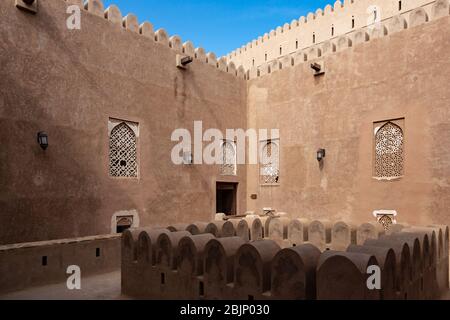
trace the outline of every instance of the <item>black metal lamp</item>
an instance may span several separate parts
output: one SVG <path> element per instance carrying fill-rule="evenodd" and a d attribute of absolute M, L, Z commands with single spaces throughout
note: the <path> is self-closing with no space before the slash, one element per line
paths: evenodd
<path fill-rule="evenodd" d="M 37 136 L 37 141 L 43 150 L 46 150 L 48 147 L 48 137 L 47 133 L 43 132 L 39 132 Z"/>
<path fill-rule="evenodd" d="M 319 149 L 317 152 L 317 159 L 319 162 L 323 161 L 324 157 L 325 159 L 326 153 L 325 149 Z"/>
<path fill-rule="evenodd" d="M 15 4 L 17 8 L 33 14 L 36 14 L 38 10 L 38 0 L 15 0 Z"/>

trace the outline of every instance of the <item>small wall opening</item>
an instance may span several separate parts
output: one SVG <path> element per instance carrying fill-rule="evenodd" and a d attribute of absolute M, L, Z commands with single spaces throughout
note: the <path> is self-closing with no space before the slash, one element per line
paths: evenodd
<path fill-rule="evenodd" d="M 403 10 L 402 9 L 402 1 L 399 1 L 398 8 L 399 11 Z"/>
<path fill-rule="evenodd" d="M 164 285 L 165 283 L 165 274 L 163 273 L 161 273 L 160 277 L 161 285 Z"/>
<path fill-rule="evenodd" d="M 253 301 L 254 300 L 254 296 L 252 295 L 248 295 L 248 299 L 249 301 Z"/>
<path fill-rule="evenodd" d="M 128 229 L 133 225 L 133 216 L 118 216 L 116 220 L 116 233 L 122 233 Z"/>
<path fill-rule="evenodd" d="M 204 296 L 204 284 L 201 280 L 199 283 L 199 296 L 202 297 Z"/>
<path fill-rule="evenodd" d="M 101 253 L 100 248 L 96 248 L 96 257 L 100 257 Z"/>
<path fill-rule="evenodd" d="M 46 256 L 42 256 L 42 266 L 47 266 L 48 264 L 48 257 Z"/>

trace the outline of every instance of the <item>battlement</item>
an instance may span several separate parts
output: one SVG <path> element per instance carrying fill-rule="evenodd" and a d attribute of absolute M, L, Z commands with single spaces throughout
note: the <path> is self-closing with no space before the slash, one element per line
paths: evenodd
<path fill-rule="evenodd" d="M 410 18 L 417 9 L 421 9 L 427 14 L 427 19 L 441 17 L 446 8 L 448 16 L 448 0 L 431 1 L 427 0 L 410 0 L 406 1 L 388 0 L 347 0 L 343 2 L 339 1 L 334 2 L 334 6 L 328 5 L 323 9 L 319 9 L 315 12 L 299 18 L 276 28 L 230 53 L 226 57 L 228 61 L 243 66 L 247 71 L 254 67 L 259 67 L 271 61 L 300 52 L 309 48 L 318 47 L 331 41 L 335 42 L 343 36 L 350 37 L 361 31 L 366 31 L 369 37 L 379 37 L 379 30 L 372 32 L 373 28 L 381 25 L 382 32 L 381 36 L 386 35 L 384 29 L 395 19 L 399 18 L 404 19 L 405 28 L 410 26 Z"/>
<path fill-rule="evenodd" d="M 352 299 L 395 300 L 440 299 L 448 289 L 448 247 L 449 239 L 447 226 L 412 227 L 408 225 L 395 225 L 387 232 L 377 223 L 365 223 L 358 226 L 341 221 L 292 219 L 286 215 L 277 217 L 259 216 L 247 216 L 242 219 L 185 225 L 171 226 L 166 229 L 156 228 L 127 229 L 122 238 L 122 292 L 127 296 L 144 299 L 178 299 L 263 300 L 275 299 L 288 300 L 343 300 Z M 381 269 L 381 290 L 370 290 L 367 286 L 368 270 L 375 266 Z"/>
<path fill-rule="evenodd" d="M 259 65 L 251 66 L 247 69 L 247 79 L 252 79 L 270 74 L 279 70 L 287 68 L 301 64 L 305 62 L 312 61 L 349 48 L 354 47 L 369 41 L 387 36 L 450 15 L 450 7 L 449 0 L 437 0 L 420 7 L 410 10 L 383 20 L 376 25 L 370 25 L 360 28 L 351 31 L 311 45 L 277 57 L 273 59 L 263 62 Z M 253 47 L 242 55 L 249 54 L 251 50 L 258 50 L 258 47 Z M 244 65 L 248 65 L 248 61 L 238 61 Z M 276 40 L 276 35 L 271 39 Z"/>
<path fill-rule="evenodd" d="M 147 21 L 139 23 L 138 17 L 131 13 L 123 16 L 120 10 L 116 5 L 112 5 L 105 9 L 102 0 L 63 0 L 69 4 L 78 6 L 82 9 L 92 14 L 110 21 L 114 25 L 119 27 L 141 35 L 161 45 L 169 48 L 178 53 L 188 55 L 199 61 L 203 62 L 222 71 L 243 79 L 245 78 L 245 71 L 243 67 L 234 63 L 233 61 L 227 62 L 226 58 L 217 59 L 216 55 L 212 52 L 206 52 L 202 47 L 195 48 L 194 44 L 190 41 L 183 42 L 181 38 L 177 35 L 169 36 L 166 30 L 162 28 L 155 31 L 153 24 Z"/>

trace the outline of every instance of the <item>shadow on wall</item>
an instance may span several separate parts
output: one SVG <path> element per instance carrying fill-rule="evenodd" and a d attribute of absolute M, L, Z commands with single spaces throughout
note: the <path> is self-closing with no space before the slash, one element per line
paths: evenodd
<path fill-rule="evenodd" d="M 84 236 L 110 232 L 110 219 L 114 212 L 104 194 L 119 195 L 120 208 L 136 208 L 136 204 L 120 184 L 112 184 L 108 175 L 108 154 L 93 157 L 100 151 L 107 152 L 107 121 L 99 111 L 91 118 L 85 118 L 86 108 L 94 109 L 96 105 L 107 105 L 113 102 L 95 78 L 93 72 L 84 66 L 78 48 L 66 46 L 67 34 L 63 34 L 54 17 L 48 14 L 45 6 L 41 6 L 38 20 L 22 12 L 16 12 L 24 26 L 23 31 L 14 31 L 14 39 L 10 30 L 3 29 L 1 34 L 2 42 L 0 62 L 4 67 L 0 81 L 0 91 L 3 98 L 0 123 L 2 143 L 0 178 L 3 190 L 0 200 L 2 219 L 0 230 L 0 244 Z M 36 141 L 36 133 L 44 130 L 49 134 L 49 148 L 44 152 Z M 57 46 L 53 53 L 41 50 L 34 55 L 25 50 L 24 46 Z M 57 56 L 65 63 L 52 66 L 48 63 Z M 35 30 L 33 35 L 25 35 L 30 28 Z M 9 28 L 13 29 L 15 24 L 11 23 Z"/>

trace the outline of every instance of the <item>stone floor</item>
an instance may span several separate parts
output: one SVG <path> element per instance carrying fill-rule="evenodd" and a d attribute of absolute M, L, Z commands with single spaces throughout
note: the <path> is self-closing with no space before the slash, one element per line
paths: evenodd
<path fill-rule="evenodd" d="M 121 279 L 120 270 L 114 272 L 88 277 L 82 280 L 81 286 L 82 286 L 81 290 L 68 290 L 65 283 L 56 284 L 26 289 L 21 291 L 15 292 L 0 296 L 0 300 L 123 300 L 130 299 L 125 296 L 121 295 Z M 443 298 L 442 300 L 450 300 L 450 290 Z"/>
<path fill-rule="evenodd" d="M 21 291 L 10 293 L 0 297 L 0 300 L 110 300 L 125 299 L 127 298 L 121 295 L 121 277 L 120 270 L 114 272 L 87 277 L 81 281 L 81 290 L 68 290 L 65 282 L 61 283 L 26 289 Z"/>

